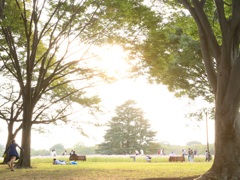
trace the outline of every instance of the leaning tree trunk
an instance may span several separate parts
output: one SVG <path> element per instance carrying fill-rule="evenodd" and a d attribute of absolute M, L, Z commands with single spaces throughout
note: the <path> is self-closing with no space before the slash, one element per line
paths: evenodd
<path fill-rule="evenodd" d="M 10 144 L 12 142 L 10 141 L 16 137 L 12 136 L 12 134 L 9 134 L 8 137 L 6 145 L 6 146 L 5 150 Z M 3 164 L 7 164 L 7 163 L 9 160 L 8 152 L 5 153 L 7 153 L 3 160 Z"/>
<path fill-rule="evenodd" d="M 8 125 L 8 135 L 6 144 L 6 148 L 8 147 L 13 139 L 15 139 L 16 136 L 19 131 L 21 130 L 22 126 L 23 125 L 21 125 L 13 131 L 13 128 L 15 120 L 11 119 L 11 121 Z M 9 160 L 8 154 L 7 154 L 3 161 L 4 164 L 6 164 Z"/>
<path fill-rule="evenodd" d="M 14 134 L 13 133 L 13 123 L 10 122 L 8 125 L 8 135 L 6 144 L 5 148 L 6 146 L 5 150 L 10 144 L 12 139 L 13 140 L 14 139 L 16 135 Z M 3 163 L 6 164 L 9 160 L 8 154 L 7 154 L 3 160 Z M 7 153 L 9 152 L 5 152 Z"/>

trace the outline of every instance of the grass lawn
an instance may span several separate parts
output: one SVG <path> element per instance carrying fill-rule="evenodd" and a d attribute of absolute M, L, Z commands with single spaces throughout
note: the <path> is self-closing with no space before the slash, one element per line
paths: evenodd
<path fill-rule="evenodd" d="M 95 157 L 97 156 L 89 157 L 87 155 L 87 161 L 83 162 L 81 161 L 76 165 L 52 165 L 52 158 L 47 157 L 43 158 L 32 158 L 32 168 L 28 169 L 17 169 L 13 172 L 9 169 L 7 165 L 0 165 L 0 180 L 38 180 L 42 179 L 47 180 L 62 180 L 95 179 L 105 179 L 109 180 L 114 179 L 136 179 L 167 178 L 171 179 L 174 177 L 180 179 L 186 177 L 198 176 L 205 172 L 211 167 L 211 163 L 203 161 L 200 157 L 197 162 L 189 163 L 191 162 L 183 162 L 173 163 L 167 162 L 168 157 L 162 158 L 156 158 L 154 157 L 151 163 L 144 162 L 144 158 L 137 158 L 136 162 L 129 158 L 129 156 L 111 157 Z M 62 159 L 68 161 L 68 159 L 63 157 L 57 157 L 57 159 Z"/>

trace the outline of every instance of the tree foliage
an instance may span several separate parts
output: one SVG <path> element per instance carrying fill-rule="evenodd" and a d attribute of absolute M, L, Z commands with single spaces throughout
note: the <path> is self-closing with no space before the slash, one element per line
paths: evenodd
<path fill-rule="evenodd" d="M 144 118 L 143 111 L 139 108 L 136 107 L 136 103 L 130 99 L 121 106 L 116 107 L 115 111 L 117 116 L 112 117 L 111 121 L 108 123 L 109 128 L 106 132 L 104 139 L 105 142 L 99 145 L 98 152 L 102 154 L 130 154 L 135 153 L 136 150 L 140 151 L 141 149 L 144 150 L 149 146 L 152 141 L 154 141 L 154 137 L 156 133 L 150 129 L 150 125 L 147 119 Z"/>
<path fill-rule="evenodd" d="M 240 93 L 239 77 L 240 69 L 240 0 L 216 0 L 212 1 L 200 0 L 179 0 L 177 1 L 163 1 L 168 7 L 172 7 L 172 13 L 168 14 L 170 18 L 163 24 L 164 28 L 160 27 L 156 29 L 157 33 L 151 32 L 148 41 L 143 43 L 143 56 L 144 62 L 150 73 L 156 81 L 161 82 L 169 86 L 169 89 L 174 91 L 178 94 L 186 94 L 190 97 L 204 96 L 206 100 L 215 104 L 215 154 L 213 164 L 209 171 L 197 179 L 203 180 L 212 179 L 240 179 L 239 157 L 240 117 L 239 119 Z M 174 30 L 172 32 L 168 26 Z M 165 31 L 169 30 L 170 34 Z M 167 42 L 167 46 L 163 45 Z"/>
<path fill-rule="evenodd" d="M 66 121 L 68 115 L 73 112 L 72 105 L 76 103 L 81 105 L 81 107 L 92 107 L 98 109 L 94 105 L 100 101 L 97 97 L 89 97 L 86 90 L 91 87 L 101 79 L 106 77 L 101 71 L 93 67 L 90 62 L 91 54 L 88 53 L 92 46 L 108 42 L 128 45 L 135 42 L 137 36 L 142 37 L 153 22 L 159 21 L 153 18 L 154 14 L 148 6 L 142 5 L 143 1 L 121 1 L 117 0 L 113 1 L 102 1 L 86 0 L 82 1 L 56 0 L 43 0 L 23 1 L 18 0 L 14 1 L 2 1 L 0 7 L 1 43 L 0 47 L 1 53 L 0 57 L 2 73 L 11 77 L 12 82 L 16 85 L 13 92 L 17 92 L 15 97 L 20 97 L 19 103 L 22 118 L 17 118 L 22 121 L 22 147 L 26 150 L 22 153 L 17 166 L 26 167 L 30 167 L 31 135 L 32 126 L 36 124 L 43 124 L 54 123 L 58 120 Z M 147 18 L 142 18 L 140 14 L 145 14 Z"/>
<path fill-rule="evenodd" d="M 168 86 L 169 91 L 174 92 L 177 97 L 186 96 L 192 99 L 201 96 L 205 98 L 208 102 L 213 102 L 213 97 L 202 60 L 202 56 L 200 44 L 196 33 L 195 26 L 191 17 L 187 16 L 180 11 L 177 12 L 180 14 L 174 13 L 175 16 L 171 17 L 169 21 L 161 24 L 154 29 L 150 29 L 146 40 L 138 47 L 141 53 L 140 58 L 144 61 L 140 68 L 145 67 L 145 72 L 151 75 L 149 78 L 150 81 L 164 84 Z M 169 14 L 169 8 L 165 11 L 161 12 L 163 14 Z"/>
<path fill-rule="evenodd" d="M 58 120 L 66 121 L 66 117 L 70 114 L 72 102 L 78 103 L 84 107 L 96 107 L 92 106 L 100 101 L 97 97 L 89 97 L 85 95 L 84 89 L 91 87 L 94 81 L 86 82 L 96 76 L 102 76 L 101 72 L 92 70 L 82 66 L 83 57 L 73 61 L 68 61 L 70 44 L 79 34 L 79 30 L 84 29 L 86 25 L 76 27 L 74 20 L 80 12 L 81 4 L 72 2 L 59 2 L 53 5 L 47 1 L 37 2 L 39 1 L 22 1 L 9 2 L 7 1 L 2 4 L 1 32 L 0 33 L 2 38 L 1 51 L 2 73 L 10 78 L 12 85 L 11 96 L 7 97 L 8 91 L 2 93 L 5 101 L 2 105 L 1 117 L 8 123 L 10 137 L 9 135 L 8 141 L 15 137 L 17 132 L 22 128 L 23 132 L 23 145 L 26 155 L 24 162 L 20 159 L 20 164 L 26 164 L 28 167 L 30 163 L 30 132 L 33 124 L 47 124 L 55 122 Z M 61 46 L 65 46 L 63 54 L 57 57 L 57 53 Z M 13 132 L 13 124 L 17 122 L 23 123 Z M 81 81 L 78 86 L 74 85 L 76 81 Z M 11 107 L 12 110 L 9 114 L 8 107 Z M 48 16 L 47 22 L 42 20 Z M 73 16 L 68 20 L 69 15 Z M 46 9 L 47 6 L 52 8 Z"/>

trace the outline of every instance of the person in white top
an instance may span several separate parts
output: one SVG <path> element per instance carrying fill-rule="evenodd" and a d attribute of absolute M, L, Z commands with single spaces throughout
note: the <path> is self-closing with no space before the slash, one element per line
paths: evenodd
<path fill-rule="evenodd" d="M 170 157 L 175 156 L 175 155 L 172 151 L 170 154 Z"/>

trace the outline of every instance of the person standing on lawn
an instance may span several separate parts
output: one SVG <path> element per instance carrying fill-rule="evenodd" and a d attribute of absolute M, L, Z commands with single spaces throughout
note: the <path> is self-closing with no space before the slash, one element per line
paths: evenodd
<path fill-rule="evenodd" d="M 19 159 L 19 155 L 16 149 L 17 147 L 23 151 L 24 151 L 23 148 L 18 145 L 15 140 L 12 140 L 11 143 L 7 148 L 4 153 L 5 155 L 8 150 L 8 156 L 9 160 L 8 165 L 10 167 L 11 171 L 14 171 L 14 161 Z"/>

